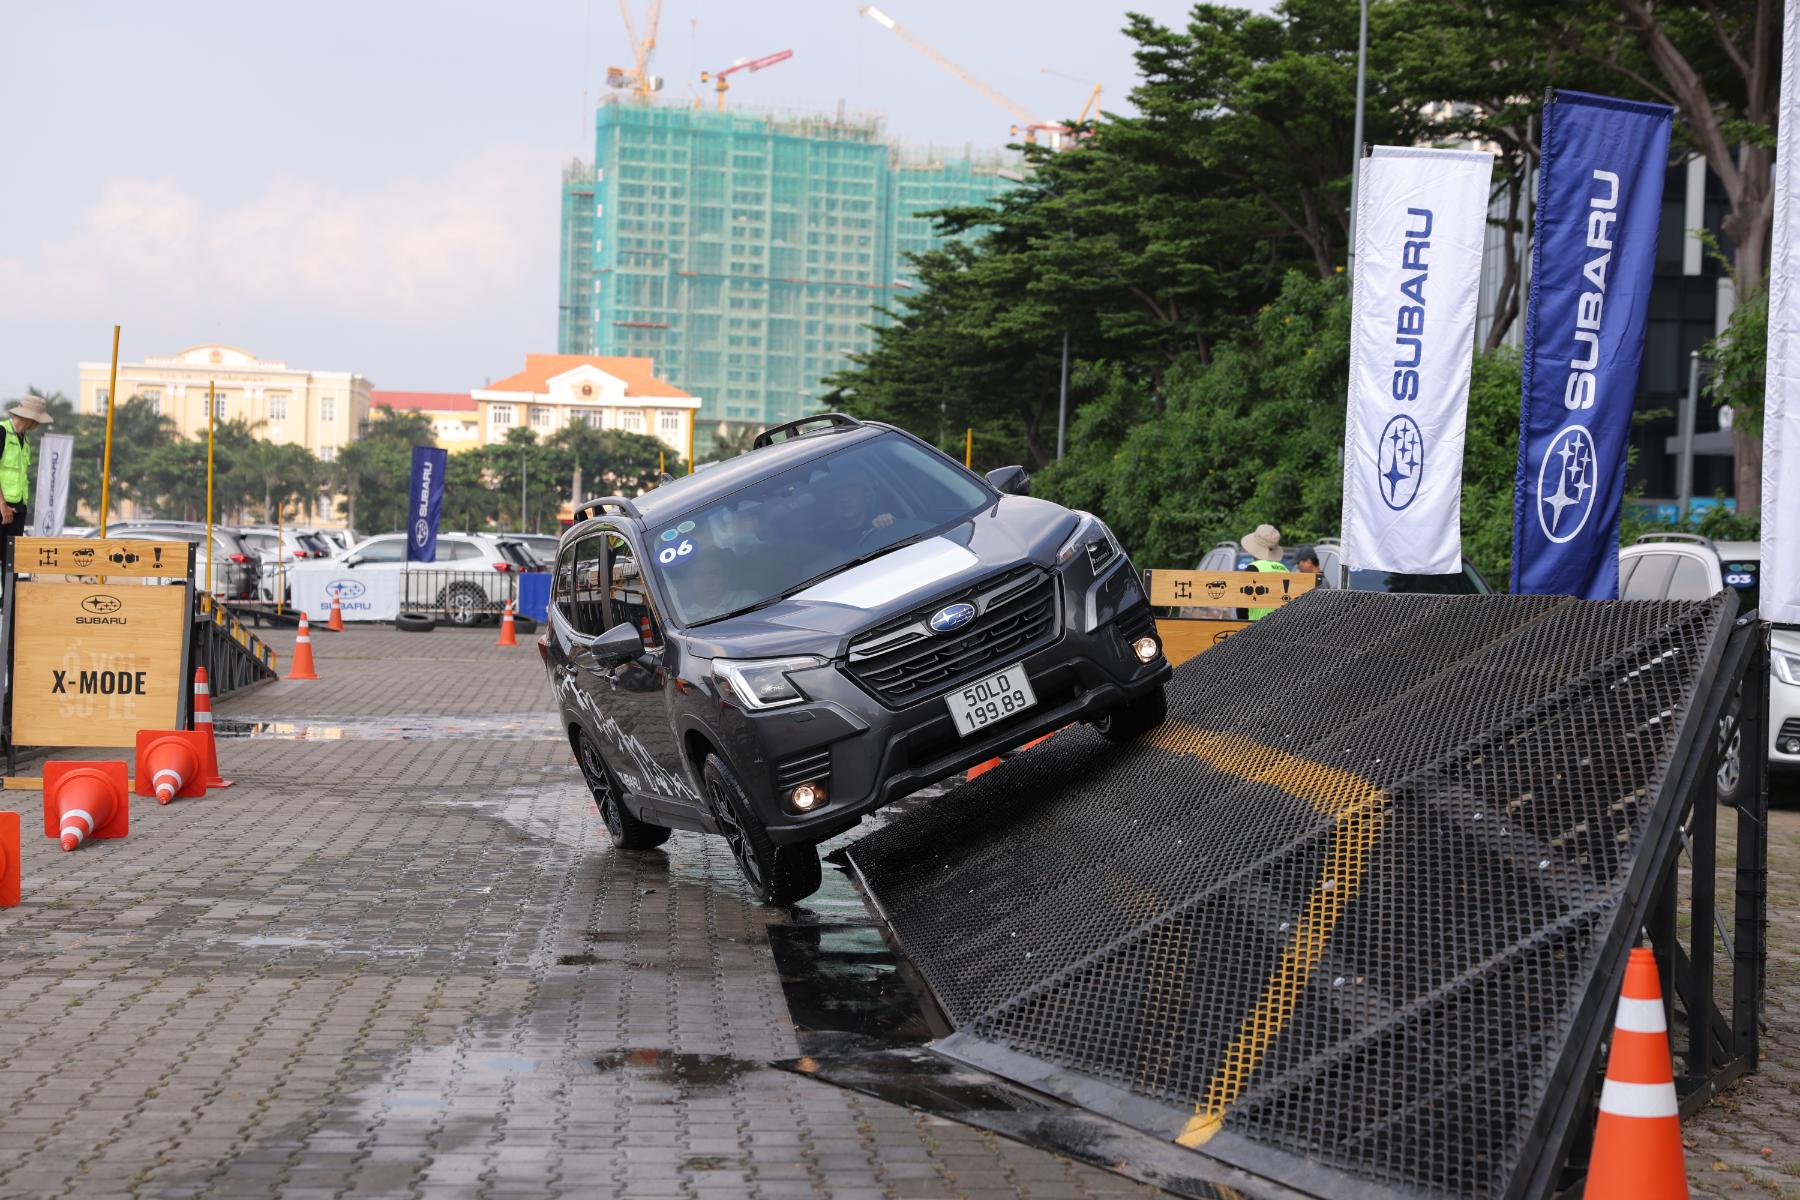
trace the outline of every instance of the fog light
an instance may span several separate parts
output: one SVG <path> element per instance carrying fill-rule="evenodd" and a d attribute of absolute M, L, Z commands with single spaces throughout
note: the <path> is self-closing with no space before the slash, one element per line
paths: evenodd
<path fill-rule="evenodd" d="M 1134 640 L 1133 647 L 1134 652 L 1141 662 L 1147 663 L 1152 661 L 1159 653 L 1159 647 L 1155 638 L 1147 636 Z"/>
<path fill-rule="evenodd" d="M 1791 754 L 1800 754 L 1800 738 L 1787 738 L 1781 744 L 1781 749 L 1784 753 Z"/>
<path fill-rule="evenodd" d="M 805 783 L 794 788 L 789 797 L 790 806 L 796 811 L 805 812 L 813 810 L 824 802 L 825 796 L 823 788 L 811 783 Z"/>

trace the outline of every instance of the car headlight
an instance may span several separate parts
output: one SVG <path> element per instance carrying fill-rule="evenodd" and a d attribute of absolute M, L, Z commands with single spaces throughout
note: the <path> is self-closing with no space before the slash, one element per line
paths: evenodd
<path fill-rule="evenodd" d="M 1772 651 L 1771 656 L 1776 675 L 1784 682 L 1791 685 L 1800 686 L 1800 656 L 1780 651 Z"/>
<path fill-rule="evenodd" d="M 713 659 L 713 674 L 722 689 L 748 709 L 763 710 L 801 702 L 806 698 L 789 676 L 794 673 L 823 666 L 826 660 L 813 656 L 796 656 L 783 658 L 748 660 Z"/>
<path fill-rule="evenodd" d="M 1111 552 L 1105 556 L 1108 561 L 1121 551 L 1107 526 L 1093 514 L 1077 510 L 1078 523 L 1074 531 L 1058 551 L 1055 560 L 1058 567 L 1065 565 L 1092 543 L 1104 543 Z"/>

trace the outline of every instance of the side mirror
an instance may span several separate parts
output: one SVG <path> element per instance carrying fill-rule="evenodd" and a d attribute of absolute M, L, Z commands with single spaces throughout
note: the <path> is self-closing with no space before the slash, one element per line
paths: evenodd
<path fill-rule="evenodd" d="M 346 556 L 343 561 L 346 567 L 354 568 L 364 561 L 363 556 L 359 554 Z"/>
<path fill-rule="evenodd" d="M 590 650 L 598 662 L 605 666 L 613 666 L 636 659 L 644 654 L 644 643 L 639 629 L 628 622 L 621 622 L 604 632 L 590 644 Z"/>
<path fill-rule="evenodd" d="M 986 478 L 990 485 L 1003 494 L 1012 495 L 1029 495 L 1030 474 L 1021 466 L 1013 465 L 998 468 L 987 473 Z"/>

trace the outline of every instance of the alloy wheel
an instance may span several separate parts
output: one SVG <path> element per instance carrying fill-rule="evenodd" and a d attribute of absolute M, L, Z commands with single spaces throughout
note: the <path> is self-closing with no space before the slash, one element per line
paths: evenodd
<path fill-rule="evenodd" d="M 594 797 L 596 806 L 611 837 L 616 841 L 623 837 L 623 823 L 621 819 L 618 796 L 609 772 L 589 738 L 584 735 L 580 738 L 581 747 L 578 760 L 584 777 Z"/>
<path fill-rule="evenodd" d="M 742 872 L 759 890 L 765 883 L 761 864 L 757 859 L 731 801 L 719 784 L 709 779 L 706 786 L 709 807 L 717 824 Z"/>
<path fill-rule="evenodd" d="M 1742 771 L 1742 729 L 1737 714 L 1728 712 L 1720 718 L 1717 734 L 1717 750 L 1718 766 L 1716 780 L 1718 793 L 1727 796 L 1735 793 L 1741 781 Z"/>

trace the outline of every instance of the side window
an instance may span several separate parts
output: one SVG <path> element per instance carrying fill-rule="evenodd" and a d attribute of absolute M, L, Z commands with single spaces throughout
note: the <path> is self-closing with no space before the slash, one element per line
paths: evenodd
<path fill-rule="evenodd" d="M 440 544 L 438 557 L 442 559 L 459 560 L 470 560 L 482 557 L 480 547 L 473 543 L 462 541 L 451 541 Z M 443 552 L 448 549 L 448 553 Z"/>
<path fill-rule="evenodd" d="M 609 600 L 611 607 L 611 624 L 629 623 L 641 631 L 646 646 L 658 645 L 661 640 L 657 631 L 655 616 L 645 591 L 645 585 L 635 549 L 628 540 L 616 533 L 607 533 L 605 537 L 609 570 Z"/>
<path fill-rule="evenodd" d="M 363 561 L 371 563 L 401 562 L 405 555 L 405 544 L 400 538 L 389 538 L 372 542 L 361 551 Z"/>
<path fill-rule="evenodd" d="M 1638 600 L 1663 600 L 1667 594 L 1669 582 L 1675 568 L 1677 556 L 1670 553 L 1662 552 L 1637 555 L 1636 568 L 1621 583 L 1621 599 Z"/>
<path fill-rule="evenodd" d="M 597 535 L 582 539 L 572 550 L 572 622 L 579 633 L 585 636 L 597 636 L 605 630 L 604 598 L 605 594 L 602 572 L 603 538 Z"/>
<path fill-rule="evenodd" d="M 573 623 L 575 619 L 574 594 L 575 562 L 577 546 L 571 545 L 563 547 L 555 565 L 551 583 L 552 601 L 563 617 Z"/>

